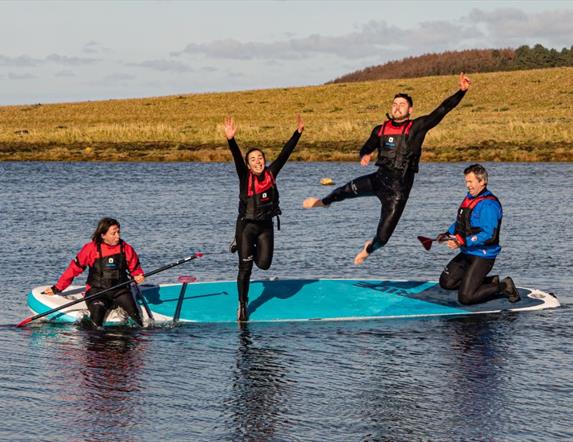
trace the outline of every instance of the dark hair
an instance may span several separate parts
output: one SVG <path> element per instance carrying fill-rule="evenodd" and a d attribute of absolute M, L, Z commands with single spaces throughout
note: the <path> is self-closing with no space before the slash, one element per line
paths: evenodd
<path fill-rule="evenodd" d="M 105 235 L 112 226 L 116 226 L 120 229 L 120 224 L 117 220 L 107 217 L 103 217 L 98 223 L 97 227 L 92 236 L 92 240 L 97 243 L 102 243 L 101 235 Z"/>
<path fill-rule="evenodd" d="M 402 98 L 406 100 L 409 104 L 409 107 L 413 107 L 413 100 L 411 96 L 405 93 L 399 93 L 394 96 L 394 99 L 398 98 Z"/>
<path fill-rule="evenodd" d="M 266 161 L 266 158 L 264 153 L 261 149 L 257 148 L 250 148 L 246 153 L 244 159 L 245 159 L 245 163 L 248 167 L 248 158 L 251 152 L 257 151 L 261 152 L 262 155 L 264 160 Z"/>
<path fill-rule="evenodd" d="M 478 164 L 472 164 L 464 169 L 464 175 L 467 175 L 473 172 L 478 179 L 478 180 L 483 181 L 487 184 L 488 182 L 488 174 L 486 170 L 482 165 Z"/>

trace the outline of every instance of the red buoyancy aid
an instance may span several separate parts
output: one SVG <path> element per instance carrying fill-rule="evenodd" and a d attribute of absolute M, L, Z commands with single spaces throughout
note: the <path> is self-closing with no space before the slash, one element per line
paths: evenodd
<path fill-rule="evenodd" d="M 465 239 L 467 236 L 474 235 L 481 232 L 481 228 L 471 226 L 471 216 L 474 209 L 480 201 L 489 200 L 498 202 L 501 205 L 497 197 L 492 194 L 488 195 L 478 196 L 474 198 L 466 196 L 459 207 L 455 227 L 455 237 L 461 245 L 465 245 Z M 498 245 L 501 225 L 501 219 L 496 227 L 493 238 L 485 242 L 485 245 Z"/>
<path fill-rule="evenodd" d="M 379 166 L 383 165 L 392 167 L 397 169 L 404 170 L 408 168 L 415 156 L 415 152 L 409 152 L 407 141 L 413 121 L 409 120 L 403 124 L 395 126 L 390 119 L 382 124 L 377 134 L 380 138 L 380 143 L 378 149 L 378 159 L 376 164 Z"/>
<path fill-rule="evenodd" d="M 247 193 L 246 210 L 244 215 L 245 219 L 255 220 L 260 221 L 265 220 L 269 220 L 273 217 L 282 214 L 279 205 L 279 195 L 274 177 L 269 169 L 265 168 L 261 176 L 257 176 L 249 171 L 247 186 Z"/>

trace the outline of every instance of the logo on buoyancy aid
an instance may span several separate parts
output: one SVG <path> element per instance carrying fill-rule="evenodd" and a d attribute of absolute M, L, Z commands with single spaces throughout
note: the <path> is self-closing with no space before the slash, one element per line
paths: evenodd
<path fill-rule="evenodd" d="M 406 142 L 408 138 L 413 121 L 408 121 L 396 126 L 389 119 L 380 128 L 378 135 L 380 139 L 378 162 L 388 163 L 397 168 L 402 169 L 406 167 L 409 162 L 410 152 L 408 152 L 408 146 Z"/>
<path fill-rule="evenodd" d="M 265 168 L 263 172 L 260 176 L 256 176 L 250 172 L 248 177 L 247 196 L 247 206 L 245 218 L 257 220 L 267 220 L 281 213 L 278 204 L 278 190 L 273 175 L 269 169 Z"/>

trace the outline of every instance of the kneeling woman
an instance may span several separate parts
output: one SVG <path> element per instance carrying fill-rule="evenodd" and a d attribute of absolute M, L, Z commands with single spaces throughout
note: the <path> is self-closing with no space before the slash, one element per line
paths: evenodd
<path fill-rule="evenodd" d="M 304 129 L 304 123 L 301 116 L 297 114 L 297 129 L 285 145 L 277 158 L 267 168 L 264 154 L 261 150 L 254 148 L 248 150 L 243 160 L 241 152 L 234 138 L 236 131 L 236 125 L 231 117 L 227 117 L 224 123 L 225 133 L 235 164 L 240 183 L 240 200 L 235 239 L 239 255 L 239 268 L 237 280 L 239 298 L 238 321 L 248 321 L 247 307 L 250 278 L 254 262 L 260 269 L 267 270 L 270 266 L 272 261 L 274 244 L 274 232 L 272 218 L 280 214 L 278 188 L 277 190 L 275 179 L 293 151 Z"/>
<path fill-rule="evenodd" d="M 120 225 L 117 220 L 110 218 L 103 218 L 99 222 L 90 242 L 85 244 L 55 285 L 44 292 L 49 295 L 57 294 L 64 290 L 72 283 L 73 279 L 79 275 L 89 266 L 89 271 L 86 283 L 86 296 L 102 291 L 129 280 L 131 275 L 137 284 L 144 282 L 143 270 L 140 265 L 138 256 L 132 247 L 120 238 Z M 91 320 L 96 327 L 101 327 L 108 311 L 118 306 L 122 308 L 131 318 L 141 326 L 143 322 L 129 285 L 127 285 L 87 302 Z"/>

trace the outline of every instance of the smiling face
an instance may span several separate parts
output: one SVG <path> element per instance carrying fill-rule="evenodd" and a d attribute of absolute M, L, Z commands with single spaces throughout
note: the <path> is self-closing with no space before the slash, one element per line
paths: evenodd
<path fill-rule="evenodd" d="M 398 97 L 393 100 L 392 106 L 391 113 L 390 113 L 393 119 L 398 122 L 404 121 L 409 118 L 413 110 L 409 103 L 406 99 L 401 97 Z"/>
<path fill-rule="evenodd" d="M 110 246 L 114 246 L 118 244 L 120 240 L 120 230 L 119 226 L 115 225 L 112 225 L 107 231 L 105 234 L 101 234 L 102 241 L 106 244 Z"/>
<path fill-rule="evenodd" d="M 265 167 L 265 158 L 263 153 L 259 150 L 253 150 L 248 154 L 247 159 L 247 166 L 252 173 L 258 176 L 262 173 Z"/>
<path fill-rule="evenodd" d="M 481 180 L 472 172 L 465 175 L 466 186 L 470 194 L 475 197 L 485 188 L 487 183 L 483 179 Z"/>

